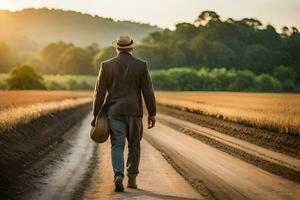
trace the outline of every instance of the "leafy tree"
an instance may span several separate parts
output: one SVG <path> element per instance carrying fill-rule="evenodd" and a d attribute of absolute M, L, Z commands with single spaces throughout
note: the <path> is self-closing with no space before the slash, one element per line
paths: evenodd
<path fill-rule="evenodd" d="M 209 47 L 209 43 L 202 35 L 198 35 L 192 40 L 191 45 L 191 50 L 193 51 L 194 55 L 193 63 L 197 63 L 199 65 L 207 65 L 208 61 L 208 56 L 206 51 Z"/>
<path fill-rule="evenodd" d="M 73 47 L 75 48 L 69 48 L 61 55 L 59 61 L 58 59 L 58 64 L 61 68 L 60 73 L 63 74 L 92 74 L 94 70 L 92 64 L 92 56 L 87 50 L 77 47 Z"/>
<path fill-rule="evenodd" d="M 205 68 L 201 68 L 197 73 L 198 78 L 197 85 L 198 90 L 210 91 L 214 90 L 218 90 L 218 83 L 216 77 L 211 74 L 209 70 Z"/>
<path fill-rule="evenodd" d="M 227 69 L 223 67 L 224 68 L 215 68 L 209 72 L 211 75 L 212 76 L 215 78 L 216 82 L 215 84 L 217 88 L 217 90 L 220 90 L 225 91 L 229 89 L 229 86 L 231 82 L 233 82 L 237 72 L 234 69 L 228 70 Z"/>
<path fill-rule="evenodd" d="M 182 49 L 178 47 L 174 47 L 170 53 L 170 58 L 171 56 L 170 62 L 170 66 L 176 67 L 181 66 L 187 63 L 187 59 L 188 59 L 186 54 Z"/>
<path fill-rule="evenodd" d="M 18 60 L 16 53 L 5 43 L 4 42 L 0 42 L 0 72 L 8 72 L 10 68 L 16 64 L 17 64 Z"/>
<path fill-rule="evenodd" d="M 176 28 L 174 32 L 175 37 L 180 40 L 190 40 L 190 39 L 195 37 L 199 32 L 199 27 L 198 29 L 195 25 L 188 23 L 178 23 L 177 25 L 176 23 Z M 160 42 L 165 42 L 162 40 L 160 40 Z M 158 33 L 161 35 L 162 35 L 159 31 Z M 160 36 L 161 38 L 163 37 L 161 36 Z"/>
<path fill-rule="evenodd" d="M 281 89 L 281 84 L 279 80 L 275 78 L 268 74 L 260 74 L 256 79 L 258 87 L 260 91 L 280 91 Z"/>
<path fill-rule="evenodd" d="M 198 90 L 199 86 L 198 81 L 198 77 L 195 70 L 188 68 L 173 68 L 168 70 L 169 76 L 173 78 L 178 84 L 179 88 L 179 90 L 189 90 L 193 91 L 194 90 Z"/>
<path fill-rule="evenodd" d="M 241 21 L 252 27 L 256 30 L 260 28 L 262 25 L 262 24 L 259 20 L 251 18 L 245 18 Z"/>
<path fill-rule="evenodd" d="M 172 91 L 173 90 L 180 90 L 178 83 L 166 70 L 156 70 L 151 72 L 152 82 L 153 80 L 154 88 L 157 90 L 168 90 Z"/>
<path fill-rule="evenodd" d="M 135 49 L 133 53 L 139 57 L 140 57 L 148 61 L 149 63 L 150 69 L 160 69 L 167 68 L 167 66 L 171 66 L 170 63 L 172 62 L 170 58 L 172 57 L 172 54 L 169 53 L 170 49 L 165 45 L 149 45 L 143 46 L 145 45 L 140 45 Z"/>
<path fill-rule="evenodd" d="M 43 77 L 36 73 L 33 68 L 29 67 L 31 66 L 24 66 L 16 67 L 11 70 L 9 78 L 7 80 L 8 89 L 13 90 L 22 90 L 41 89 L 46 89 L 44 84 L 43 81 Z"/>
<path fill-rule="evenodd" d="M 290 67 L 282 66 L 277 66 L 279 67 L 275 67 L 272 71 L 272 75 L 282 82 L 286 80 L 290 80 L 290 81 L 295 83 L 297 79 L 297 75 L 294 69 Z"/>
<path fill-rule="evenodd" d="M 44 47 L 41 52 L 42 58 L 45 63 L 47 70 L 48 68 L 47 72 L 57 74 L 62 73 L 61 68 L 61 67 L 59 64 L 61 57 L 67 49 L 76 47 L 71 43 L 67 43 L 60 41 L 62 42 L 52 43 L 51 43 Z"/>
<path fill-rule="evenodd" d="M 240 70 L 221 68 L 216 68 L 212 70 L 205 68 L 201 68 L 197 70 L 185 67 L 179 68 L 173 68 L 166 70 L 155 70 L 151 72 L 154 85 L 156 90 L 177 90 L 190 91 L 194 90 L 211 91 L 259 91 L 276 92 L 281 91 L 292 92 L 300 90 L 294 83 L 289 80 L 284 81 L 282 84 L 279 80 L 272 76 L 268 74 L 261 74 L 257 76 L 252 72 L 248 70 Z"/>
<path fill-rule="evenodd" d="M 244 71 L 237 71 L 236 75 L 233 80 L 233 82 L 231 82 L 229 86 L 229 90 L 238 91 L 255 91 L 256 82 L 255 81 L 255 75 L 253 72 L 246 70 Z"/>
<path fill-rule="evenodd" d="M 221 67 L 219 66 L 233 67 L 234 65 L 235 56 L 235 52 L 224 44 L 225 43 L 213 41 L 215 42 L 211 42 L 208 44 L 208 48 L 206 49 L 207 59 L 207 66 L 210 67 Z"/>
<path fill-rule="evenodd" d="M 296 83 L 290 80 L 285 80 L 281 82 L 282 87 L 282 91 L 289 92 L 294 92 L 299 91 L 300 87 L 299 89 L 299 86 L 296 85 Z"/>
<path fill-rule="evenodd" d="M 101 62 L 116 56 L 116 52 L 115 48 L 111 47 L 108 47 L 100 49 L 100 51 L 93 57 L 93 61 L 92 61 L 95 71 L 99 71 L 100 64 Z"/>
<path fill-rule="evenodd" d="M 86 49 L 91 55 L 92 56 L 96 55 L 100 49 L 99 50 L 99 45 L 97 43 L 94 43 L 90 44 L 90 45 L 86 47 Z"/>
<path fill-rule="evenodd" d="M 300 53 L 299 55 L 300 49 L 300 33 L 296 31 L 289 36 L 290 37 L 285 38 L 284 43 L 285 41 L 285 45 L 283 46 L 284 52 L 286 52 L 287 57 L 285 65 L 292 67 L 296 72 L 298 77 L 297 76 L 297 81 L 299 85 L 300 83 Z"/>
<path fill-rule="evenodd" d="M 210 22 L 212 21 L 213 22 L 219 22 L 220 20 L 220 16 L 214 11 L 203 11 L 198 17 L 195 21 L 195 22 L 200 24 L 201 25 L 206 25 Z"/>
<path fill-rule="evenodd" d="M 50 80 L 52 81 L 49 81 L 45 83 L 47 89 L 50 90 L 67 90 L 68 88 L 63 84 L 56 81 Z"/>
<path fill-rule="evenodd" d="M 244 52 L 243 61 L 242 60 L 245 69 L 248 69 L 256 73 L 268 72 L 271 70 L 272 56 L 269 50 L 261 45 L 257 44 L 255 45 L 249 45 Z"/>
<path fill-rule="evenodd" d="M 229 19 L 222 21 L 219 15 L 213 11 L 203 11 L 195 21 L 196 25 L 187 23 L 180 23 L 176 25 L 176 29 L 173 31 L 167 29 L 163 31 L 153 33 L 143 40 L 137 49 L 138 55 L 148 60 L 151 69 L 165 69 L 177 66 L 186 66 L 194 68 L 197 66 L 205 66 L 211 68 L 223 66 L 227 68 L 246 69 L 255 72 L 256 74 L 265 73 L 271 73 L 272 69 L 281 65 L 288 66 L 294 69 L 297 75 L 297 84 L 300 84 L 300 51 L 300 36 L 299 31 L 295 28 L 290 29 L 285 27 L 282 34 L 278 33 L 272 25 L 268 25 L 264 26 L 259 20 L 251 18 L 246 18 L 241 20 Z"/>

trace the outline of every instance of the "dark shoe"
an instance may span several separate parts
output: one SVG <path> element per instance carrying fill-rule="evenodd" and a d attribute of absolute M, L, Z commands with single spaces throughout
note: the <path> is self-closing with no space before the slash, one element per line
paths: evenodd
<path fill-rule="evenodd" d="M 122 184 L 123 180 L 123 177 L 117 176 L 115 179 L 115 191 L 118 192 L 124 192 L 124 191 L 123 182 Z"/>
<path fill-rule="evenodd" d="M 127 187 L 130 188 L 137 188 L 136 179 L 136 177 L 132 178 L 128 178 L 128 183 Z"/>

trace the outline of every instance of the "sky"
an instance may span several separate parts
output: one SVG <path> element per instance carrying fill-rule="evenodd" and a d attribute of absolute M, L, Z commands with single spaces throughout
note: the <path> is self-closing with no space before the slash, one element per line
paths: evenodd
<path fill-rule="evenodd" d="M 220 15 L 222 19 L 226 19 L 230 17 L 236 19 L 241 19 L 246 17 L 259 19 L 264 24 L 271 24 L 280 30 L 284 26 L 294 26 L 300 29 L 300 0 L 0 0 L 0 9 L 5 9 L 13 11 L 30 7 L 41 8 L 39 7 L 59 8 L 69 10 L 73 10 L 100 16 L 112 18 L 116 20 L 129 20 L 157 25 L 163 28 L 167 28 L 174 29 L 176 23 L 183 22 L 193 22 L 202 11 L 207 10 L 211 10 L 215 11 Z"/>

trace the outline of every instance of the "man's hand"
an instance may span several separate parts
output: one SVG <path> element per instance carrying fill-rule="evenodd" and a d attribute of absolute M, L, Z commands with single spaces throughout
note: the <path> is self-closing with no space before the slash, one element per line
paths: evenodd
<path fill-rule="evenodd" d="M 94 116 L 91 122 L 91 126 L 93 126 L 94 127 L 96 123 L 96 117 Z"/>
<path fill-rule="evenodd" d="M 155 116 L 149 116 L 148 119 L 148 129 L 153 128 L 155 125 L 155 120 L 156 122 Z"/>

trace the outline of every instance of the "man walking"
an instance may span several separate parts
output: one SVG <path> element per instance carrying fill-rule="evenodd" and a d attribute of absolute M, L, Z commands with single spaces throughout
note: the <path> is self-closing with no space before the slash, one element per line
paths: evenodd
<path fill-rule="evenodd" d="M 120 192 L 124 191 L 123 183 L 124 173 L 124 158 L 123 156 L 126 137 L 128 142 L 128 156 L 126 166 L 127 170 L 128 182 L 127 188 L 137 188 L 136 177 L 139 173 L 140 151 L 140 141 L 143 135 L 143 130 L 142 119 L 143 113 L 141 92 L 142 93 L 148 112 L 148 128 L 154 127 L 155 123 L 156 108 L 155 99 L 152 83 L 146 62 L 137 58 L 132 55 L 134 44 L 133 40 L 126 36 L 120 36 L 117 40 L 113 41 L 113 45 L 116 49 L 118 55 L 112 59 L 102 62 L 95 88 L 93 110 L 93 118 L 91 125 L 95 127 L 96 117 L 103 104 L 103 109 L 106 109 L 111 133 L 111 153 L 114 176 L 115 187 L 115 191 Z M 108 94 L 104 103 L 106 91 Z"/>

